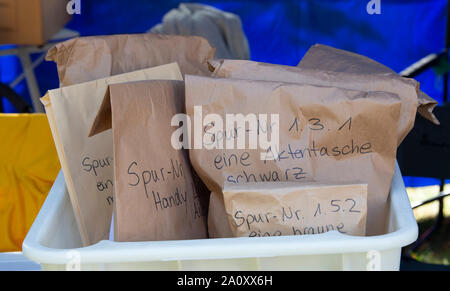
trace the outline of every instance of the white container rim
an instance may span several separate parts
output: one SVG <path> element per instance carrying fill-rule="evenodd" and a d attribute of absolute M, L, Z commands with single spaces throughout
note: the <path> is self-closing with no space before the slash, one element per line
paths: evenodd
<path fill-rule="evenodd" d="M 64 202 L 65 189 L 64 176 L 60 172 L 39 214 L 34 222 L 23 243 L 23 254 L 28 258 L 42 264 L 68 264 L 75 251 L 83 264 L 164 261 L 228 259 L 328 254 L 360 253 L 400 248 L 414 242 L 418 235 L 418 227 L 407 196 L 398 164 L 396 163 L 394 175 L 391 187 L 390 204 L 394 217 L 390 217 L 390 223 L 395 225 L 395 231 L 383 235 L 360 237 L 347 235 L 332 231 L 321 234 L 294 236 L 262 237 L 253 237 L 186 240 L 135 242 L 116 242 L 104 240 L 87 247 L 68 249 L 60 249 L 45 247 L 40 243 L 45 235 L 44 231 L 49 223 L 48 217 L 53 217 Z"/>

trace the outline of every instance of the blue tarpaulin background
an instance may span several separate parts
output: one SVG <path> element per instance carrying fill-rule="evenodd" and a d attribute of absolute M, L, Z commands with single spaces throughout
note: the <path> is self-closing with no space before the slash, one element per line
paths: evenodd
<path fill-rule="evenodd" d="M 443 49 L 445 42 L 446 10 L 447 0 L 381 0 L 381 14 L 368 15 L 365 7 L 370 0 L 289 0 L 279 1 L 259 0 L 215 1 L 181 1 L 203 3 L 239 15 L 249 42 L 251 60 L 290 65 L 296 65 L 310 46 L 316 43 L 321 43 L 365 55 L 386 65 L 398 72 L 428 54 L 439 52 Z M 108 34 L 133 33 L 143 33 L 161 21 L 164 14 L 171 9 L 177 7 L 180 1 L 167 0 L 163 1 L 133 0 L 81 0 L 81 15 L 75 15 L 67 27 L 78 31 L 82 36 Z M 35 70 L 42 96 L 47 90 L 59 87 L 55 63 L 45 62 Z M 421 83 L 421 89 L 438 101 L 442 102 L 442 76 L 437 75 L 432 69 L 415 78 Z M 21 71 L 20 63 L 15 56 L 0 57 L 0 80 L 5 83 L 11 83 Z M 416 186 L 430 184 L 438 184 L 438 180 L 430 179 L 404 178 L 407 186 Z M 22 96 L 31 103 L 25 80 L 14 89 Z M 4 100 L 5 112 L 13 112 L 16 110 Z"/>

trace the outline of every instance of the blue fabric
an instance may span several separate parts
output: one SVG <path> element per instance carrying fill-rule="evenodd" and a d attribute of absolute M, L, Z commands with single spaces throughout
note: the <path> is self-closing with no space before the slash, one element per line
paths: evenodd
<path fill-rule="evenodd" d="M 182 1 L 186 2 L 199 2 L 240 15 L 249 42 L 252 60 L 290 65 L 296 65 L 310 46 L 316 43 L 320 43 L 351 51 L 365 55 L 386 65 L 398 72 L 428 54 L 442 51 L 445 41 L 446 10 L 447 0 L 381 0 L 381 14 L 369 15 L 366 10 L 367 0 L 286 0 L 282 1 L 256 0 L 212 1 Z M 81 0 L 81 15 L 75 15 L 67 27 L 79 31 L 82 36 L 91 35 L 129 33 L 143 33 L 159 22 L 167 11 L 178 6 L 181 1 L 115 0 Z M 442 77 L 429 70 L 416 78 L 420 83 L 423 90 L 438 101 L 442 101 Z M 49 89 L 58 87 L 56 67 L 53 63 L 45 62 L 37 68 L 36 72 L 42 95 Z M 0 81 L 10 83 L 21 70 L 18 60 L 9 56 L 0 58 Z M 31 102 L 24 81 L 16 88 L 17 92 Z M 422 180 L 406 179 L 406 183 L 420 184 Z M 5 112 L 15 112 L 11 105 L 5 104 Z"/>

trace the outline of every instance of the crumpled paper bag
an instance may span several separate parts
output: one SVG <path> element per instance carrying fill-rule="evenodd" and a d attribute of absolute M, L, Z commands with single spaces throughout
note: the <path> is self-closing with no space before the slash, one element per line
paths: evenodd
<path fill-rule="evenodd" d="M 209 75 L 207 60 L 213 59 L 215 50 L 204 38 L 196 36 L 158 35 L 146 33 L 148 34 L 133 34 L 79 37 L 59 43 L 49 50 L 46 59 L 56 62 L 61 87 L 106 77 L 174 62 L 177 62 L 181 70 L 182 74 Z"/>
<path fill-rule="evenodd" d="M 376 235 L 384 233 L 387 208 L 387 200 L 394 170 L 398 136 L 398 127 L 402 102 L 397 94 L 386 92 L 369 92 L 339 88 L 277 82 L 213 78 L 187 75 L 186 80 L 186 111 L 191 120 L 194 120 L 194 106 L 201 106 L 203 116 L 210 114 L 218 114 L 225 122 L 227 114 L 279 114 L 279 149 L 265 151 L 266 157 L 261 161 L 261 149 L 195 149 L 191 143 L 190 158 L 197 173 L 212 192 L 222 193 L 223 182 L 235 183 L 292 181 L 328 183 L 354 182 L 368 184 L 368 202 L 367 235 Z M 218 141 L 224 141 L 215 132 L 211 132 L 211 126 L 202 124 L 200 130 L 203 134 L 214 135 Z M 266 131 L 271 128 L 267 124 L 261 124 L 260 131 Z M 218 219 L 226 221 L 224 217 Z"/>
<path fill-rule="evenodd" d="M 50 126 L 65 179 L 78 228 L 80 232 L 83 245 L 87 246 L 104 239 L 108 239 L 114 202 L 113 141 L 111 131 L 106 131 L 92 138 L 87 137 L 94 119 L 107 90 L 109 84 L 152 79 L 163 79 L 182 80 L 182 75 L 176 62 L 165 65 L 132 72 L 48 91 L 41 100 L 45 107 Z"/>
<path fill-rule="evenodd" d="M 196 188 L 186 150 L 174 148 L 171 143 L 172 126 L 171 119 L 174 115 L 185 112 L 184 81 L 153 80 L 110 85 L 107 93 L 98 112 L 89 135 L 94 138 L 108 128 L 107 124 L 112 127 L 114 146 L 114 178 L 115 192 L 114 215 L 114 241 L 145 241 L 207 238 L 206 218 L 202 204 L 202 198 Z"/>

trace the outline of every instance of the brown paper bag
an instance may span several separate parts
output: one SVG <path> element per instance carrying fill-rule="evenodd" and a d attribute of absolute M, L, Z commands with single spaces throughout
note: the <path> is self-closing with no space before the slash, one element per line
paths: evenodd
<path fill-rule="evenodd" d="M 220 192 L 216 192 L 212 191 L 210 195 L 208 214 L 208 233 L 210 238 L 229 238 L 233 237 L 233 233 L 230 227 L 227 217 L 227 213 L 225 207 L 223 194 Z"/>
<path fill-rule="evenodd" d="M 252 237 L 318 234 L 334 230 L 344 234 L 360 236 L 364 236 L 365 232 L 367 208 L 367 184 L 359 184 L 326 185 L 317 183 L 269 182 L 268 183 L 224 184 L 223 196 L 230 227 L 236 237 L 245 236 Z"/>
<path fill-rule="evenodd" d="M 207 233 L 205 216 L 202 210 L 201 200 L 195 187 L 186 150 L 172 148 L 171 140 L 172 129 L 171 120 L 174 115 L 184 112 L 184 83 L 180 81 L 171 81 L 155 80 L 111 85 L 93 124 L 90 137 L 106 129 L 105 124 L 112 124 L 114 145 L 115 200 L 114 217 L 114 236 L 116 241 L 144 241 L 186 239 L 207 238 Z"/>
<path fill-rule="evenodd" d="M 376 75 L 376 77 L 383 76 L 390 78 L 394 80 L 401 78 L 398 74 L 389 68 L 367 57 L 354 53 L 323 45 L 317 44 L 312 46 L 306 53 L 297 67 L 308 69 L 324 70 L 337 72 L 341 73 L 364 74 Z M 423 117 L 438 125 L 439 125 L 439 121 L 433 113 L 433 109 L 438 105 L 438 102 L 434 100 L 422 91 L 418 92 L 418 102 L 419 106 L 417 110 Z"/>
<path fill-rule="evenodd" d="M 397 94 L 402 100 L 398 132 L 398 143 L 399 145 L 412 128 L 414 124 L 417 108 L 419 106 L 418 95 L 419 84 L 415 80 L 401 77 L 397 75 L 375 74 L 368 72 L 336 72 L 324 66 L 314 70 L 312 65 L 306 68 L 277 65 L 241 60 L 224 60 L 220 62 L 216 61 L 210 61 L 215 68 L 213 75 L 217 77 L 243 79 L 275 81 L 279 81 L 322 86 L 327 86 L 364 91 L 383 91 Z"/>
<path fill-rule="evenodd" d="M 180 67 L 182 74 L 209 75 L 207 60 L 213 58 L 215 50 L 204 38 L 196 36 L 157 35 L 156 34 L 137 34 L 81 37 L 59 43 L 49 50 L 46 59 L 56 62 L 61 87 L 124 73 L 173 62 L 177 62 Z"/>
<path fill-rule="evenodd" d="M 342 183 L 355 182 L 368 184 L 368 210 L 367 235 L 381 234 L 385 231 L 386 204 L 394 169 L 397 144 L 397 132 L 401 102 L 398 95 L 386 92 L 367 92 L 330 87 L 260 81 L 212 78 L 193 76 L 186 76 L 186 110 L 191 120 L 194 120 L 194 106 L 201 106 L 203 117 L 210 113 L 217 114 L 225 120 L 227 114 L 279 114 L 279 150 L 267 150 L 265 160 L 261 160 L 261 151 L 257 149 L 242 150 L 234 149 L 195 149 L 191 143 L 190 158 L 196 171 L 211 191 L 221 193 L 223 183 L 267 182 L 290 181 L 313 181 L 323 183 Z M 260 134 L 271 127 L 260 123 Z M 200 125 L 202 134 L 209 132 L 209 126 Z M 268 160 L 273 156 L 276 160 Z"/>
<path fill-rule="evenodd" d="M 111 131 L 104 132 L 92 138 L 88 138 L 88 134 L 99 107 L 107 90 L 108 84 L 151 79 L 165 79 L 182 80 L 182 76 L 177 64 L 170 64 L 79 84 L 49 91 L 41 100 L 45 107 L 70 197 L 83 244 L 86 246 L 108 238 L 110 228 L 113 203 L 113 148 Z"/>

